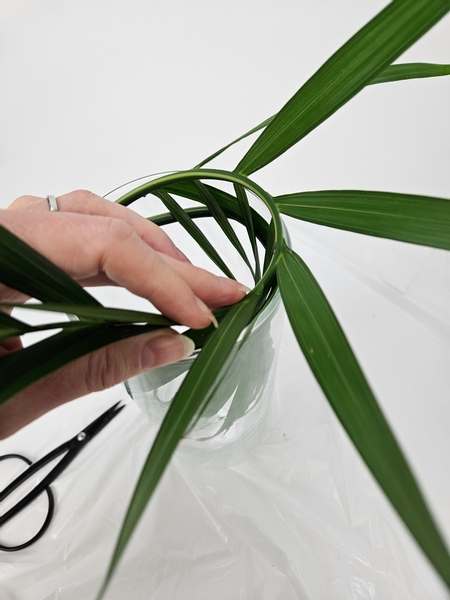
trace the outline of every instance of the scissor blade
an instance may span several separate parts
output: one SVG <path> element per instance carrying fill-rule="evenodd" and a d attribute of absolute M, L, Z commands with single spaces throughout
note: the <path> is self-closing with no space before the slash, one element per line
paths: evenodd
<path fill-rule="evenodd" d="M 97 434 L 116 416 L 117 416 L 122 409 L 125 408 L 125 404 L 121 404 L 121 400 L 115 404 L 108 409 L 82 430 L 76 437 L 77 440 L 81 442 L 86 441 L 86 442 Z M 83 434 L 85 434 L 85 438 Z"/>

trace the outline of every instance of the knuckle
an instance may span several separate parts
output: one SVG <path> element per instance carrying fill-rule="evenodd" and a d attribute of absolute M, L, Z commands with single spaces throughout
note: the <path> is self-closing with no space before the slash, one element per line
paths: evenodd
<path fill-rule="evenodd" d="M 134 228 L 128 223 L 124 220 L 112 217 L 103 217 L 104 225 L 105 229 L 105 233 L 109 238 L 119 242 L 124 242 L 135 235 Z"/>
<path fill-rule="evenodd" d="M 58 197 L 60 201 L 62 201 L 69 211 L 77 212 L 94 215 L 98 213 L 98 209 L 99 203 L 104 202 L 101 198 L 89 190 L 83 189 L 79 189 Z"/>
<path fill-rule="evenodd" d="M 72 196 L 74 200 L 82 202 L 85 202 L 97 197 L 94 193 L 88 190 L 84 189 L 79 189 L 71 192 L 68 195 Z"/>
<path fill-rule="evenodd" d="M 140 237 L 132 225 L 121 219 L 113 217 L 106 217 L 106 232 L 105 234 L 109 241 L 109 250 L 114 250 L 129 257 L 133 253 L 142 253 L 144 248 Z"/>
<path fill-rule="evenodd" d="M 116 262 L 124 250 L 123 246 L 126 244 L 136 235 L 133 228 L 126 222 L 116 218 L 110 217 L 100 217 L 97 222 L 100 227 L 98 239 L 101 241 L 101 255 L 99 261 L 101 269 L 106 271 L 111 262 Z"/>

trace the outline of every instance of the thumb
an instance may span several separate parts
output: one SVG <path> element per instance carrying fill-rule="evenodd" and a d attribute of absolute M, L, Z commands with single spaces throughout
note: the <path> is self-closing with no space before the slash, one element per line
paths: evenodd
<path fill-rule="evenodd" d="M 162 329 L 114 343 L 72 362 L 44 378 L 18 394 L 0 408 L 0 439 L 8 436 L 50 410 L 66 402 L 95 391 L 104 390 L 144 371 L 175 362 L 192 354 L 195 346 L 192 340 L 170 329 Z"/>

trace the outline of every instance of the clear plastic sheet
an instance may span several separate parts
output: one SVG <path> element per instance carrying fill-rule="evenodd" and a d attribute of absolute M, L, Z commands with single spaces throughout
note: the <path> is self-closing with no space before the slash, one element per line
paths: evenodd
<path fill-rule="evenodd" d="M 188 167 L 272 114 L 344 41 L 389 2 L 352 0 L 313 2 L 230 0 L 213 3 L 202 0 L 156 3 L 145 0 L 67 1 L 3 0 L 0 6 L 2 97 L 2 209 L 20 194 L 57 195 L 83 186 L 101 194 L 129 179 L 155 171 Z M 383 496 L 341 428 L 308 369 L 286 323 L 278 354 L 277 376 L 268 413 L 252 444 L 223 465 L 190 457 L 180 449 L 166 473 L 133 538 L 106 594 L 107 600 L 446 600 L 450 596 Z M 306 260 L 326 292 L 415 471 L 446 540 L 450 541 L 450 254 L 293 222 L 286 218 L 294 247 Z M 376 189 L 448 197 L 448 84 L 442 79 L 370 87 L 278 161 L 255 175 L 258 182 L 273 194 L 312 189 Z M 57 507 L 50 528 L 40 541 L 22 552 L 0 555 L 0 600 L 93 600 L 101 584 L 131 495 L 156 431 L 130 399 L 126 408 L 87 446 L 53 484 Z M 1 443 L 0 453 L 20 452 L 34 461 L 74 435 L 127 392 L 120 386 L 64 405 Z M 400 59 L 406 61 L 448 63 L 448 17 Z M 234 168 L 244 152 L 242 145 L 228 153 L 218 166 Z M 103 300 L 110 300 L 118 291 L 106 291 Z M 7 475 L 0 464 L 0 487 Z"/>
<path fill-rule="evenodd" d="M 444 600 L 449 596 L 370 476 L 323 397 L 296 347 L 289 325 L 285 324 L 273 397 L 269 411 L 251 447 L 245 448 L 226 464 L 179 451 L 165 475 L 130 544 L 107 593 L 106 599 L 199 600 L 214 598 L 221 600 L 329 600 Z M 433 302 L 442 286 L 442 269 L 434 279 L 424 264 L 442 260 L 440 253 L 426 249 L 401 288 L 383 283 L 398 266 L 389 261 L 391 244 L 377 245 L 386 272 L 374 275 L 365 269 L 360 278 L 355 264 L 317 244 L 316 228 L 294 226 L 293 243 L 307 259 L 330 296 L 386 412 L 412 463 L 446 538 L 450 539 L 450 485 L 448 475 L 450 448 L 448 437 L 449 344 L 432 329 L 435 323 L 447 324 Z M 0 556 L 1 598 L 19 600 L 92 600 L 102 581 L 126 507 L 156 430 L 129 399 L 126 409 L 93 440 L 53 485 L 57 506 L 54 519 L 46 535 L 30 549 Z M 22 452 L 34 460 L 77 432 L 116 400 L 127 396 L 120 387 L 73 402 L 54 411 L 0 444 L 1 452 Z M 428 279 L 426 309 L 406 292 L 422 276 Z M 448 256 L 444 266 L 448 278 Z"/>

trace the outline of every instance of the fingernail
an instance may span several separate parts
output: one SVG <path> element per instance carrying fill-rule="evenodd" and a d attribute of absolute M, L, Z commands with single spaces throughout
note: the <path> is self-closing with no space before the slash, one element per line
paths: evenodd
<path fill-rule="evenodd" d="M 176 362 L 191 355 L 195 349 L 195 344 L 189 337 L 175 333 L 171 334 L 160 334 L 147 342 L 142 351 L 141 360 L 142 369 L 146 370 Z"/>
<path fill-rule="evenodd" d="M 237 289 L 247 294 L 251 291 L 251 288 L 250 288 L 243 284 L 232 279 L 227 278 L 225 277 L 219 276 L 217 277 L 225 283 L 233 286 L 233 287 L 237 286 Z"/>
<path fill-rule="evenodd" d="M 239 290 L 246 293 L 247 295 L 250 291 L 251 293 L 251 288 L 248 287 L 243 284 L 240 284 L 239 286 Z"/>
<path fill-rule="evenodd" d="M 207 306 L 200 298 L 196 297 L 195 297 L 197 304 L 200 309 L 211 321 L 215 328 L 218 328 L 218 323 L 216 318 L 209 308 Z"/>

